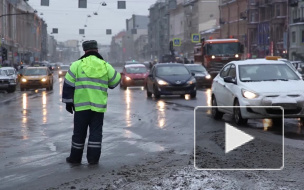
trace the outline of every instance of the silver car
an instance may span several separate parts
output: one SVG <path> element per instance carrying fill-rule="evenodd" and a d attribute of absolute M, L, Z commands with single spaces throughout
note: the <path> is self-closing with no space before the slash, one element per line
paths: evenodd
<path fill-rule="evenodd" d="M 15 92 L 16 88 L 16 80 L 13 76 L 8 74 L 7 70 L 1 68 L 0 71 L 0 90 L 5 90 L 9 93 L 11 93 Z"/>

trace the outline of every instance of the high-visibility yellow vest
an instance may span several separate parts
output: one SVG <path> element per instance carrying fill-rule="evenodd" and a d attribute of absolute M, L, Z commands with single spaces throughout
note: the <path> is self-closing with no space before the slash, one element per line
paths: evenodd
<path fill-rule="evenodd" d="M 100 59 L 95 56 L 89 56 L 73 63 L 70 68 L 65 77 L 65 83 L 75 88 L 73 100 L 63 100 L 64 103 L 73 102 L 75 107 L 75 111 L 91 110 L 98 112 L 106 112 L 107 104 L 108 93 L 107 92 L 108 88 L 115 88 L 119 84 L 121 77 L 120 73 L 115 70 L 110 64 Z"/>

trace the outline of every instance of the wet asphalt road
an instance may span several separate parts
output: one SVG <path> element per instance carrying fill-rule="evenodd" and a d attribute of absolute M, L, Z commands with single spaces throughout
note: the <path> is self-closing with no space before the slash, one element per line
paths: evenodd
<path fill-rule="evenodd" d="M 73 125 L 73 116 L 66 111 L 63 103 L 61 103 L 62 81 L 55 75 L 54 91 L 48 92 L 43 89 L 23 92 L 17 91 L 12 94 L 0 93 L 0 189 L 44 189 L 56 186 L 65 182 L 82 178 L 95 173 L 101 173 L 115 169 L 125 165 L 131 165 L 150 157 L 164 150 L 173 150 L 178 154 L 193 154 L 193 143 L 194 137 L 193 130 L 194 118 L 193 113 L 194 107 L 210 105 L 210 89 L 199 91 L 195 100 L 187 96 L 183 99 L 178 96 L 163 97 L 157 100 L 153 98 L 147 98 L 144 90 L 140 88 L 132 88 L 125 91 L 117 88 L 109 92 L 108 110 L 105 115 L 102 150 L 102 154 L 99 166 L 93 167 L 88 165 L 84 154 L 81 166 L 75 167 L 65 163 L 65 158 L 69 155 Z M 295 119 L 290 119 L 285 122 L 286 133 L 286 144 L 303 149 L 304 132 Z M 265 139 L 277 138 L 280 134 L 260 128 L 259 131 L 266 131 Z"/>

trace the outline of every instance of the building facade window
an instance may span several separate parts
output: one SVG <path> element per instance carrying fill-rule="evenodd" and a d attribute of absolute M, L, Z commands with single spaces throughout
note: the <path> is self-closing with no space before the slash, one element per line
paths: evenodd
<path fill-rule="evenodd" d="M 295 43 L 296 41 L 296 32 L 294 30 L 292 33 L 292 43 Z"/>
<path fill-rule="evenodd" d="M 277 4 L 275 5 L 276 9 L 276 16 L 281 16 L 281 4 Z"/>

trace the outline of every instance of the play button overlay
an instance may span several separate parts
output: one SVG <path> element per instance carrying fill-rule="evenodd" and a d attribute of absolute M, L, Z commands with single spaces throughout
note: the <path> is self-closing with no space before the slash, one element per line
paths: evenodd
<path fill-rule="evenodd" d="M 225 153 L 230 153 L 228 152 L 232 151 L 237 148 L 247 143 L 248 142 L 252 141 L 254 138 L 254 137 L 243 132 L 234 127 L 227 123 L 225 123 Z M 238 138 L 235 138 L 236 137 Z"/>
<path fill-rule="evenodd" d="M 212 109 L 220 107 L 203 106 L 195 107 L 194 116 L 194 167 L 198 170 L 280 170 L 284 168 L 284 128 L 283 121 L 284 110 L 276 107 L 254 107 L 246 108 L 246 112 L 259 113 L 255 120 L 250 118 L 246 124 L 238 125 L 235 123 L 233 115 L 227 113 L 233 113 L 233 111 L 228 112 L 223 115 L 223 117 L 214 119 Z M 267 112 L 265 111 L 275 114 L 275 120 L 267 118 L 260 114 Z M 222 109 L 217 110 L 234 110 L 236 107 L 226 107 Z M 241 107 L 237 107 L 238 109 L 245 109 Z"/>

